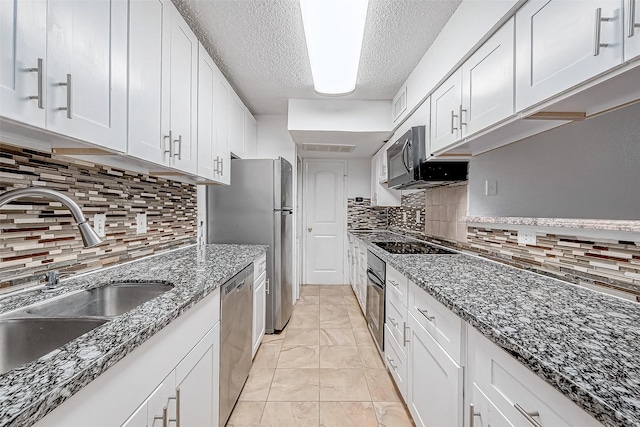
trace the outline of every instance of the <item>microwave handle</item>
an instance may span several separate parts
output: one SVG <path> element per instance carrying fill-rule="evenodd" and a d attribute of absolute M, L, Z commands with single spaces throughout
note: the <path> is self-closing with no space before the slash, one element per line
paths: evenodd
<path fill-rule="evenodd" d="M 408 159 L 408 152 L 407 148 L 409 143 L 409 140 L 407 139 L 404 144 L 402 150 L 402 157 L 403 163 L 407 172 L 411 172 L 411 169 L 408 164 L 408 163 L 410 159 Z"/>

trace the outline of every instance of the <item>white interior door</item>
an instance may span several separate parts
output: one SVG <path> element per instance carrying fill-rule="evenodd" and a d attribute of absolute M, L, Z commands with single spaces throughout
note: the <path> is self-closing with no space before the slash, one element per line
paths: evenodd
<path fill-rule="evenodd" d="M 304 190 L 305 210 L 305 275 L 305 284 L 342 284 L 344 280 L 344 234 L 346 218 L 346 206 L 344 185 L 345 165 L 344 161 L 316 160 L 306 160 L 305 165 Z"/>

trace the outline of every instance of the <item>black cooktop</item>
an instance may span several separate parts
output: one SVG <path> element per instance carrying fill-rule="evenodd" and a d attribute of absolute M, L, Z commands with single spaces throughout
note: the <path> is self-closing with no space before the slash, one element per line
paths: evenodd
<path fill-rule="evenodd" d="M 454 252 L 425 243 L 415 242 L 372 242 L 376 245 L 386 251 L 393 254 L 456 254 Z"/>

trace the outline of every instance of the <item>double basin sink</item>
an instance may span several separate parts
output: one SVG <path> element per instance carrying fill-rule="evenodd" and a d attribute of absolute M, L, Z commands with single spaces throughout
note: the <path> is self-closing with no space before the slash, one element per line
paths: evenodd
<path fill-rule="evenodd" d="M 44 355 L 118 316 L 172 289 L 173 285 L 163 283 L 145 282 L 124 282 L 110 284 L 92 289 L 70 292 L 54 299 L 32 305 L 10 313 L 0 316 L 0 374 L 32 361 Z"/>

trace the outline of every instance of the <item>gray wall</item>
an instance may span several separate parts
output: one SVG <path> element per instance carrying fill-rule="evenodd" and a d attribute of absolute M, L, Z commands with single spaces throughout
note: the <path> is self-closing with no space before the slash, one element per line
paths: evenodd
<path fill-rule="evenodd" d="M 469 215 L 600 219 L 640 219 L 640 103 L 581 122 L 576 122 L 489 152 L 473 158 L 470 163 L 469 198 Z M 485 180 L 497 180 L 497 196 L 485 196 Z"/>

